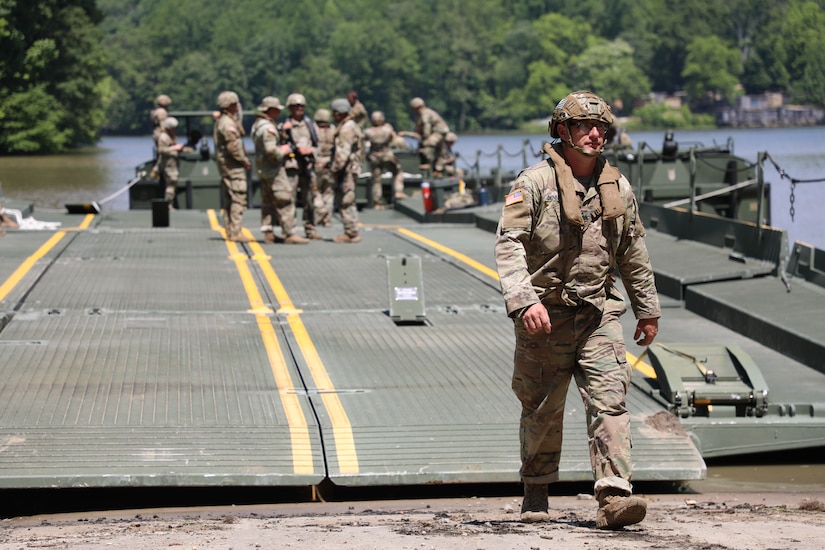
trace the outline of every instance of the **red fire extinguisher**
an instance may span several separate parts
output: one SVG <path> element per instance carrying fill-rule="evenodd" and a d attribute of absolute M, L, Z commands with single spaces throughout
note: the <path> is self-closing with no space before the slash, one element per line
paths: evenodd
<path fill-rule="evenodd" d="M 421 189 L 425 212 L 429 212 L 433 211 L 433 204 L 431 192 L 430 187 L 430 183 L 426 181 L 421 183 Z"/>

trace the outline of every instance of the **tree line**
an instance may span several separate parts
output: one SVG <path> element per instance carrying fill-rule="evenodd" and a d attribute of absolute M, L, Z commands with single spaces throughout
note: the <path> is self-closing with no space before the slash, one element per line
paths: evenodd
<path fill-rule="evenodd" d="M 408 101 L 417 95 L 442 114 L 455 132 L 518 129 L 531 120 L 547 117 L 557 102 L 572 89 L 592 89 L 610 102 L 616 114 L 661 117 L 642 106 L 651 92 L 683 92 L 688 102 L 682 118 L 734 101 L 737 95 L 781 91 L 794 103 L 825 106 L 825 0 L 580 0 L 575 3 L 547 0 L 189 0 L 0 0 L 0 153 L 52 152 L 95 142 L 101 134 L 144 134 L 150 131 L 148 113 L 160 92 L 173 97 L 172 109 L 212 110 L 220 90 L 235 90 L 248 110 L 267 94 L 283 98 L 295 91 L 305 95 L 310 113 L 354 89 L 369 110 L 381 110 L 398 129 L 408 129 L 414 124 Z"/>

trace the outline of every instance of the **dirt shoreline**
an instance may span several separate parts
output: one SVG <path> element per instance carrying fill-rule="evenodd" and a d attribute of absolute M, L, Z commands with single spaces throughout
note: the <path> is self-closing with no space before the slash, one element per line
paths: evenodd
<path fill-rule="evenodd" d="M 246 548 L 401 549 L 586 549 L 622 550 L 678 548 L 700 550 L 751 550 L 822 549 L 825 538 L 825 495 L 818 493 L 721 493 L 644 495 L 650 504 L 646 521 L 618 532 L 595 529 L 596 504 L 590 495 L 550 497 L 551 523 L 526 525 L 518 522 L 519 497 L 424 499 L 386 501 L 283 504 L 149 509 L 43 515 L 0 520 L 0 550 L 34 548 L 108 549 L 131 548 L 242 549 Z"/>

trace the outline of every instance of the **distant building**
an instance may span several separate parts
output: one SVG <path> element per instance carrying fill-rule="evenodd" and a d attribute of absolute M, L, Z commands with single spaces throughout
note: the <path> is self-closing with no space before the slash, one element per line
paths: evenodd
<path fill-rule="evenodd" d="M 750 96 L 746 95 L 738 98 L 734 106 L 719 107 L 716 112 L 716 122 L 720 126 L 751 128 L 767 127 L 802 126 L 812 126 L 825 123 L 825 109 L 810 106 L 790 105 L 784 105 L 784 96 L 780 93 L 768 93 L 760 95 Z"/>

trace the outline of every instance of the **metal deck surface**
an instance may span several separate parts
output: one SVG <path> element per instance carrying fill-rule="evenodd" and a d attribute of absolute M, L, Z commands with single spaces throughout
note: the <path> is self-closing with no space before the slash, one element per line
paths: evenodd
<path fill-rule="evenodd" d="M 518 403 L 509 387 L 512 364 L 512 324 L 505 315 L 494 270 L 491 233 L 466 224 L 419 224 L 391 210 L 362 213 L 363 241 L 357 245 L 338 245 L 326 240 L 298 246 L 226 243 L 212 214 L 194 211 L 172 211 L 170 228 L 152 228 L 150 211 L 114 212 L 95 217 L 61 216 L 63 230 L 56 232 L 10 232 L 0 239 L 0 443 L 0 487 L 281 485 L 314 486 L 326 478 L 345 486 L 518 481 Z M 634 471 L 635 480 L 689 480 L 704 476 L 704 463 L 688 437 L 652 428 L 645 419 L 662 411 L 660 403 L 636 389 L 628 398 L 633 415 Z M 388 257 L 421 257 L 426 322 L 396 325 L 389 315 Z M 569 393 L 561 479 L 591 480 L 582 404 L 575 390 Z M 246 227 L 254 227 L 260 212 L 245 214 Z M 340 233 L 340 226 L 320 230 L 328 238 Z"/>

